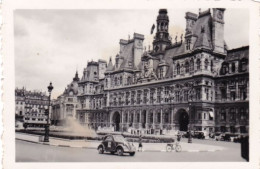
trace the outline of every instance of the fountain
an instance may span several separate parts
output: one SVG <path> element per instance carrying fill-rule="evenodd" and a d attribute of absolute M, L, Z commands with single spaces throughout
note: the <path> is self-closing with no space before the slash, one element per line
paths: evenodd
<path fill-rule="evenodd" d="M 64 132 L 63 133 L 67 135 L 79 136 L 90 137 L 95 137 L 97 136 L 95 131 L 86 126 L 82 126 L 75 118 L 71 117 L 67 117 L 65 123 L 65 125 L 63 129 Z"/>

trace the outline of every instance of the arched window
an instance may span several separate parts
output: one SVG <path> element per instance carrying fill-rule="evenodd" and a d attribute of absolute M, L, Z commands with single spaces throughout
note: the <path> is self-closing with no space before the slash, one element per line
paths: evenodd
<path fill-rule="evenodd" d="M 197 59 L 197 70 L 200 70 L 201 68 L 201 63 L 200 59 Z"/>
<path fill-rule="evenodd" d="M 178 62 L 177 67 L 177 74 L 180 74 L 180 64 Z"/>
<path fill-rule="evenodd" d="M 185 66 L 185 73 L 188 73 L 189 71 L 189 63 L 190 62 L 186 61 Z"/>
<path fill-rule="evenodd" d="M 190 64 L 190 71 L 194 71 L 194 61 L 195 60 L 191 59 Z"/>
<path fill-rule="evenodd" d="M 209 64 L 208 59 L 205 59 L 205 70 L 209 70 L 208 69 Z"/>

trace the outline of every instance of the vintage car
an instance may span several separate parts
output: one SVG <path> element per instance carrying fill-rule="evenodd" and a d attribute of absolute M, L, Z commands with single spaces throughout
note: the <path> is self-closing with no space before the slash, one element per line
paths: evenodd
<path fill-rule="evenodd" d="M 121 156 L 125 153 L 129 153 L 130 156 L 134 156 L 135 154 L 135 150 L 136 150 L 132 142 L 131 144 L 121 135 L 106 135 L 103 139 L 101 143 L 97 148 L 99 154 L 103 154 L 105 152 L 110 152 L 112 154 L 116 153 L 120 156 Z"/>
<path fill-rule="evenodd" d="M 205 139 L 205 135 L 206 135 L 204 131 L 194 131 L 193 138 L 204 139 Z"/>

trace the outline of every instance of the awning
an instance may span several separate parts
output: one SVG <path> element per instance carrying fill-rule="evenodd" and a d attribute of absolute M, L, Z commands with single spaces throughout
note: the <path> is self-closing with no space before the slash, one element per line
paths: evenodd
<path fill-rule="evenodd" d="M 213 111 L 209 111 L 209 113 L 210 117 L 214 118 L 214 112 Z"/>

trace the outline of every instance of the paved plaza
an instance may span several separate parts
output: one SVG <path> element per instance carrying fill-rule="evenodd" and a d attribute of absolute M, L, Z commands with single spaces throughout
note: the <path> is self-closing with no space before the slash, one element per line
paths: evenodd
<path fill-rule="evenodd" d="M 235 161 L 246 162 L 240 155 L 240 143 L 224 142 L 219 142 L 212 140 L 203 140 L 193 139 L 193 143 L 187 143 L 187 139 L 182 139 L 180 143 L 183 151 L 178 153 L 176 152 L 165 152 L 166 143 L 143 143 L 143 152 L 136 152 L 136 156 L 132 157 L 125 155 L 122 157 L 108 153 L 102 154 L 98 154 L 96 149 L 100 141 L 94 141 L 76 140 L 72 141 L 63 139 L 50 138 L 50 143 L 45 143 L 39 142 L 39 136 L 16 133 L 16 161 L 19 162 L 118 162 L 116 161 L 125 162 L 188 162 L 188 161 L 192 162 L 209 161 L 207 162 Z M 138 143 L 135 143 L 136 148 Z"/>

